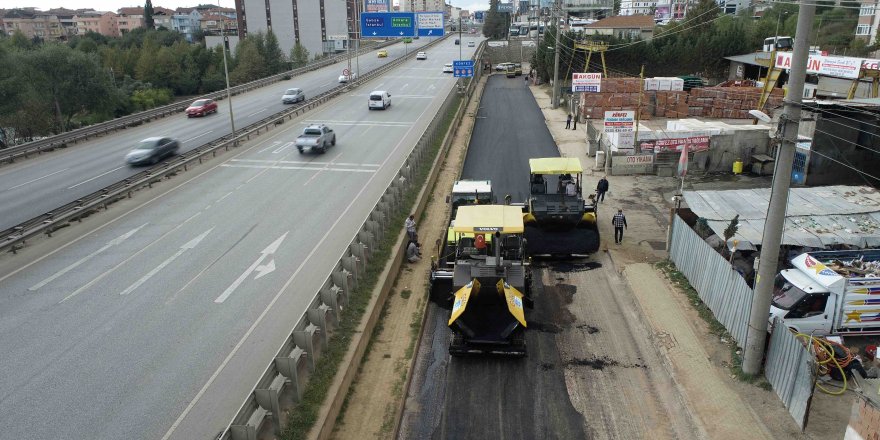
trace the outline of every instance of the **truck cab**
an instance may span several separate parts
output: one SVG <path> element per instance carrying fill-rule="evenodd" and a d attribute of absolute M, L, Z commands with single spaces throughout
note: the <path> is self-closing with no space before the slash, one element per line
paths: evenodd
<path fill-rule="evenodd" d="M 831 293 L 822 286 L 816 283 L 798 269 L 788 269 L 780 272 L 774 281 L 773 299 L 771 303 L 770 316 L 771 325 L 774 318 L 781 318 L 789 328 L 800 333 L 819 335 L 826 335 L 831 333 L 832 327 L 832 319 L 835 307 L 835 301 L 829 301 Z"/>

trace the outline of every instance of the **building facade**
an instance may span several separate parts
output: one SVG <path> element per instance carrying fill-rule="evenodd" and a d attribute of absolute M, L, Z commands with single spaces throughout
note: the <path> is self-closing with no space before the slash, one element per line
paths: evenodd
<path fill-rule="evenodd" d="M 195 33 L 201 29 L 201 21 L 202 15 L 197 9 L 191 8 L 178 8 L 175 14 L 171 16 L 171 29 L 183 34 L 188 42 L 193 42 L 195 39 Z"/>
<path fill-rule="evenodd" d="M 0 25 L 5 35 L 13 35 L 17 30 L 30 39 L 37 38 L 44 40 L 58 40 L 66 38 L 67 34 L 63 28 L 59 19 L 56 15 L 44 12 L 28 9 L 21 9 L 7 10 L 0 20 Z"/>
<path fill-rule="evenodd" d="M 399 0 L 400 11 L 405 12 L 444 11 L 448 8 L 447 7 L 443 0 Z"/>
<path fill-rule="evenodd" d="M 653 37 L 653 32 L 655 24 L 654 19 L 651 15 L 635 15 L 629 16 L 619 15 L 612 17 L 606 18 L 584 26 L 585 35 L 610 35 L 622 39 L 634 39 L 651 40 Z"/>
<path fill-rule="evenodd" d="M 601 19 L 613 16 L 614 0 L 561 0 L 562 9 L 567 13 L 572 16 L 589 19 Z"/>
<path fill-rule="evenodd" d="M 855 32 L 855 38 L 865 41 L 869 45 L 876 41 L 878 30 L 878 24 L 880 24 L 880 8 L 878 8 L 876 2 L 868 0 L 860 0 L 860 7 L 858 20 Z"/>
<path fill-rule="evenodd" d="M 289 54 L 297 41 L 304 46 L 312 56 L 329 52 L 334 40 L 348 35 L 352 38 L 356 38 L 359 26 L 357 12 L 362 6 L 361 2 L 354 0 L 235 0 L 238 23 L 238 35 L 242 38 L 249 34 L 260 32 L 264 33 L 271 29 L 278 39 L 280 47 L 285 54 Z"/>
<path fill-rule="evenodd" d="M 120 34 L 117 22 L 117 14 L 113 12 L 94 11 L 79 13 L 73 19 L 77 22 L 77 35 L 83 35 L 89 32 L 95 32 L 110 37 L 118 37 Z"/>
<path fill-rule="evenodd" d="M 128 7 L 124 8 L 117 9 L 117 25 L 121 35 L 133 30 L 144 26 L 144 9 L 141 7 Z"/>

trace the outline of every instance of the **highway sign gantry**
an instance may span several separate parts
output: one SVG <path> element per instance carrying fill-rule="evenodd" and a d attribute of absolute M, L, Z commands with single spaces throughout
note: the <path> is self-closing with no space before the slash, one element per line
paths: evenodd
<path fill-rule="evenodd" d="M 416 14 L 417 22 L 417 31 L 419 36 L 426 37 L 438 37 L 444 35 L 444 25 L 443 12 L 421 12 Z"/>
<path fill-rule="evenodd" d="M 374 13 L 361 13 L 361 23 L 362 35 L 364 38 L 413 37 L 416 33 L 416 21 L 415 14 L 411 12 L 378 12 Z"/>

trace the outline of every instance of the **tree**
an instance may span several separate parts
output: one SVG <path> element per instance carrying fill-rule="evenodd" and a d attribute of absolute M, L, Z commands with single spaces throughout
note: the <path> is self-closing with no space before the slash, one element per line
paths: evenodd
<path fill-rule="evenodd" d="M 268 73 L 273 74 L 279 73 L 285 70 L 286 61 L 283 53 L 279 45 L 278 39 L 272 30 L 270 29 L 265 36 L 264 51 L 263 55 L 267 65 Z"/>
<path fill-rule="evenodd" d="M 290 57 L 291 66 L 293 69 L 305 66 L 308 62 L 309 58 L 309 52 L 298 40 L 292 49 L 291 48 Z"/>
<path fill-rule="evenodd" d="M 154 29 L 155 23 L 153 18 L 154 10 L 152 5 L 151 0 L 146 0 L 144 8 L 144 24 L 147 29 Z"/>
<path fill-rule="evenodd" d="M 236 84 L 240 84 L 255 80 L 266 76 L 267 72 L 265 61 L 259 50 L 258 41 L 262 41 L 262 37 L 249 36 L 244 39 L 236 46 L 235 65 L 234 69 L 230 73 L 230 80 Z"/>
<path fill-rule="evenodd" d="M 499 0 L 490 0 L 490 7 L 486 14 L 483 29 L 483 33 L 487 38 L 494 39 L 503 38 L 506 34 L 506 30 L 504 27 L 506 23 L 506 18 L 498 10 Z"/>

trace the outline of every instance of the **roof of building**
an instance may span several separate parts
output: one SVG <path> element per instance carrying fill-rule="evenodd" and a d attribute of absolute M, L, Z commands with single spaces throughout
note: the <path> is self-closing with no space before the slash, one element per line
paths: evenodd
<path fill-rule="evenodd" d="M 144 15 L 144 7 L 124 7 L 118 9 L 117 12 L 120 15 L 132 16 L 137 15 Z"/>
<path fill-rule="evenodd" d="M 724 57 L 725 59 L 736 62 L 740 62 L 744 64 L 753 65 L 757 66 L 760 65 L 757 60 L 760 57 L 769 60 L 769 54 L 764 52 L 755 52 L 751 53 Z"/>
<path fill-rule="evenodd" d="M 620 15 L 603 19 L 587 25 L 584 27 L 587 29 L 616 29 L 629 28 L 652 29 L 655 27 L 654 17 L 649 15 L 630 15 L 626 16 Z"/>
<path fill-rule="evenodd" d="M 790 189 L 782 244 L 818 248 L 842 244 L 865 248 L 880 246 L 880 190 L 865 186 L 827 186 L 823 187 L 795 188 Z M 739 228 L 735 238 L 758 246 L 762 241 L 764 226 L 770 193 L 769 187 L 755 189 L 715 191 L 687 191 L 683 193 L 687 206 L 698 216 L 705 219 L 713 231 L 721 236 L 733 218 L 738 215 Z"/>

